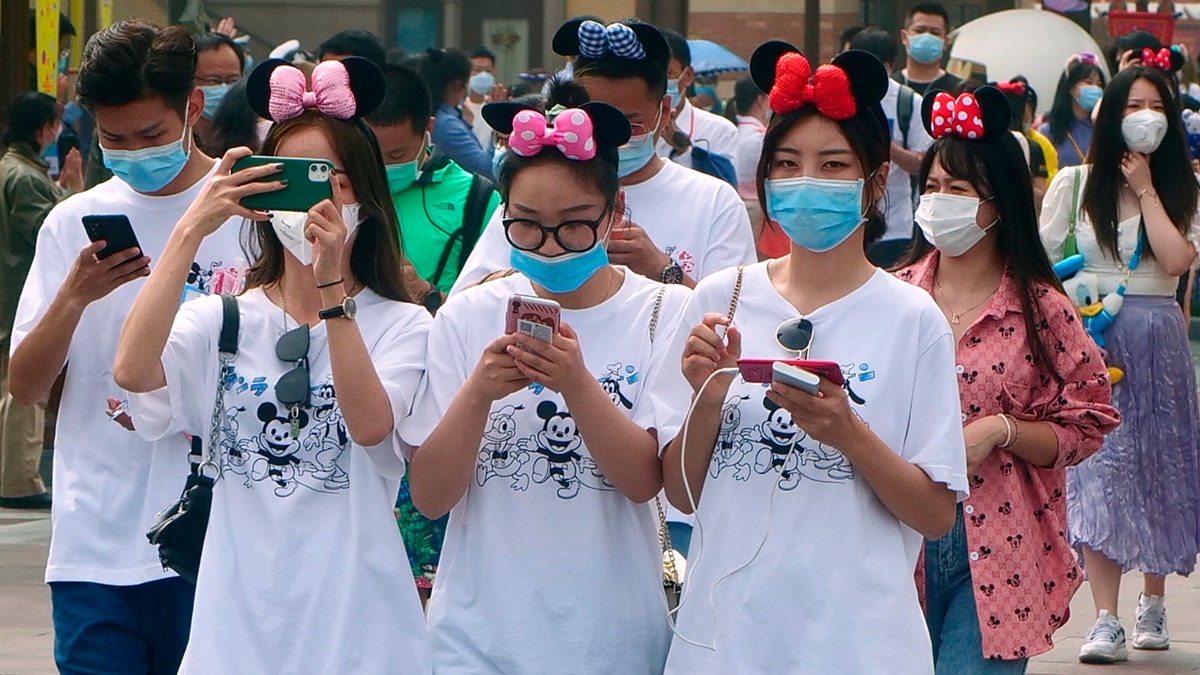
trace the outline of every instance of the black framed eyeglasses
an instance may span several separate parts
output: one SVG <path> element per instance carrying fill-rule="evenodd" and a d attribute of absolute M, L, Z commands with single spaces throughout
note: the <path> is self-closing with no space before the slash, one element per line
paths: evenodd
<path fill-rule="evenodd" d="M 812 322 L 805 318 L 799 317 L 794 319 L 790 319 L 781 323 L 777 329 L 777 343 L 786 350 L 797 352 L 801 359 L 807 359 L 812 345 L 814 330 Z"/>
<path fill-rule="evenodd" d="M 310 376 L 308 360 L 309 340 L 309 327 L 304 324 L 281 335 L 277 341 L 275 348 L 277 357 L 282 361 L 296 364 L 293 368 L 283 374 L 275 384 L 275 394 L 278 401 L 289 409 L 293 439 L 299 434 L 300 408 L 309 405 L 310 387 Z"/>
<path fill-rule="evenodd" d="M 524 218 L 503 218 L 502 222 L 508 242 L 516 249 L 526 251 L 536 251 L 544 245 L 548 237 L 553 236 L 560 247 L 569 252 L 582 252 L 590 250 L 598 242 L 598 229 L 611 210 L 607 205 L 598 218 L 593 220 L 579 219 L 564 221 L 555 226 L 549 227 L 535 220 Z"/>

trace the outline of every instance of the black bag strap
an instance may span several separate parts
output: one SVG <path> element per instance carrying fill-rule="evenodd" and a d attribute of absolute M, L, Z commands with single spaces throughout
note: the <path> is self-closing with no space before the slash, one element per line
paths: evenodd
<path fill-rule="evenodd" d="M 903 84 L 900 86 L 897 103 L 897 124 L 903 140 L 903 147 L 909 150 L 908 141 L 909 129 L 914 109 L 914 90 Z"/>
<path fill-rule="evenodd" d="M 478 175 L 474 175 L 467 195 L 462 222 L 462 244 L 460 257 L 458 263 L 459 272 L 461 272 L 481 235 L 487 215 L 487 209 L 496 186 L 491 181 Z"/>
<path fill-rule="evenodd" d="M 234 295 L 222 294 L 223 316 L 222 325 L 219 338 L 218 351 L 231 356 L 236 356 L 238 351 L 238 339 L 240 324 L 240 318 L 237 299 Z"/>

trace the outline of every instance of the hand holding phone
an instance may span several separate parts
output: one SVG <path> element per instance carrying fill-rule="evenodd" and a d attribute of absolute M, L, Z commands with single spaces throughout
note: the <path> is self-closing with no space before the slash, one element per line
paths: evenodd
<path fill-rule="evenodd" d="M 256 167 L 279 167 L 269 174 L 255 177 L 253 182 L 264 183 L 283 182 L 283 187 L 245 195 L 240 198 L 241 206 L 259 211 L 279 211 L 306 212 L 323 200 L 332 200 L 333 196 L 331 182 L 334 178 L 334 168 L 332 162 L 322 159 L 314 159 L 249 155 L 237 159 L 232 166 L 233 174 Z"/>
<path fill-rule="evenodd" d="M 83 224 L 91 242 L 81 250 L 58 293 L 88 304 L 104 297 L 118 287 L 136 279 L 149 275 L 149 257 L 143 255 L 127 217 L 123 215 L 83 216 Z"/>
<path fill-rule="evenodd" d="M 507 304 L 505 328 L 505 334 L 517 333 L 529 336 L 546 343 L 552 343 L 554 335 L 558 332 L 561 313 L 561 306 L 556 301 L 516 294 L 510 297 Z"/>
<path fill-rule="evenodd" d="M 772 380 L 801 390 L 812 395 L 818 394 L 820 386 L 820 377 L 809 371 L 789 364 L 785 362 L 777 361 L 772 366 Z"/>
<path fill-rule="evenodd" d="M 738 368 L 746 382 L 765 384 L 771 382 L 774 378 L 775 372 L 774 367 L 778 362 L 799 369 L 828 380 L 841 387 L 845 384 L 845 379 L 840 367 L 836 362 L 830 361 L 794 359 L 760 359 L 748 358 L 738 360 Z"/>
<path fill-rule="evenodd" d="M 122 214 L 110 215 L 87 215 L 82 217 L 82 222 L 88 237 L 93 242 L 104 241 L 106 245 L 95 254 L 97 260 L 103 260 L 116 253 L 135 248 L 139 248 L 139 244 L 128 217 Z"/>

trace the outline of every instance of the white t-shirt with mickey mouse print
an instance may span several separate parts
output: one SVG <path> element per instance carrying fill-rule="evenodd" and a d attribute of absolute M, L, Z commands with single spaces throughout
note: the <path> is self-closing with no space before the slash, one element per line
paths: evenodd
<path fill-rule="evenodd" d="M 469 488 L 451 511 L 428 615 L 434 667 L 439 674 L 520 673 L 661 673 L 669 636 L 661 584 L 662 566 L 653 504 L 635 504 L 613 488 L 600 473 L 560 395 L 535 385 L 493 403 Z M 659 429 L 665 411 L 651 400 L 645 388 L 661 367 L 679 367 L 663 362 L 689 289 L 669 285 L 664 296 L 656 339 L 652 347 L 648 335 L 655 299 L 663 286 L 625 270 L 625 280 L 614 297 L 586 310 L 562 310 L 562 320 L 577 332 L 588 371 L 609 393 L 616 407 L 644 429 Z M 430 334 L 426 376 L 404 439 L 419 446 L 438 425 L 489 343 L 503 334 L 508 300 L 514 294 L 533 294 L 528 279 L 516 274 L 465 290 L 440 308 Z"/>
<path fill-rule="evenodd" d="M 757 262 L 757 255 L 747 210 L 736 190 L 722 180 L 667 160 L 658 173 L 643 182 L 622 188 L 630 220 L 643 228 L 652 242 L 680 266 L 684 273 L 697 280 L 727 267 Z M 503 207 L 494 212 L 451 291 L 456 294 L 491 273 L 512 268 L 510 259 L 512 248 L 506 238 L 502 222 L 505 213 Z"/>
<path fill-rule="evenodd" d="M 678 636 L 673 639 L 666 673 L 933 673 L 931 646 L 912 577 L 924 539 L 890 513 L 840 450 L 813 440 L 765 396 L 767 385 L 747 383 L 737 376 L 727 396 L 718 437 L 697 514 L 677 632 L 686 639 L 717 648 L 713 651 L 688 644 Z M 851 408 L 893 451 L 963 497 L 968 490 L 952 334 L 930 296 L 879 270 L 861 288 L 807 316 L 814 326 L 810 359 L 838 362 L 854 393 L 866 401 Z M 796 358 L 776 343 L 776 327 L 799 314 L 772 286 L 765 263 L 746 268 L 734 324 L 742 334 L 742 358 Z M 731 268 L 700 282 L 688 303 L 670 361 L 678 362 L 689 330 L 708 312 L 727 314 L 737 271 Z M 689 402 L 692 389 L 677 370 L 655 381 L 656 400 Z M 661 433 L 676 437 L 686 411 L 675 407 L 676 417 Z"/>
<path fill-rule="evenodd" d="M 226 377 L 219 455 L 223 475 L 216 485 L 198 580 L 190 637 L 180 673 L 352 672 L 357 673 L 429 673 L 423 616 L 392 509 L 405 464 L 398 432 L 376 447 L 364 448 L 350 440 L 335 394 L 325 323 L 310 327 L 310 405 L 301 409 L 295 434 L 289 412 L 275 399 L 274 384 L 296 364 L 279 361 L 274 350 L 278 336 L 297 325 L 258 288 L 239 297 L 240 339 L 233 375 Z M 208 438 L 218 378 L 217 344 L 223 317 L 221 300 L 215 296 L 184 305 L 177 314 L 162 360 L 167 387 L 129 399 L 139 433 L 150 439 L 186 431 Z M 391 403 L 398 431 L 419 386 L 431 317 L 421 306 L 385 300 L 368 289 L 358 293 L 356 322 Z"/>

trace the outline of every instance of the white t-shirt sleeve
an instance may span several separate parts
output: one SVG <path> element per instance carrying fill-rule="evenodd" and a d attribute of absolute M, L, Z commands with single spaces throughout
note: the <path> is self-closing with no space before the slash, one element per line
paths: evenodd
<path fill-rule="evenodd" d="M 1074 194 L 1076 177 L 1081 170 L 1077 167 L 1066 167 L 1059 171 L 1049 185 L 1045 194 L 1039 222 L 1040 235 L 1047 254 L 1053 263 L 1063 259 L 1063 252 L 1069 229 L 1072 208 L 1074 208 Z M 1084 185 L 1080 177 L 1079 191 L 1082 196 Z"/>
<path fill-rule="evenodd" d="M 918 357 L 913 385 L 913 406 L 909 412 L 908 430 L 900 454 L 904 459 L 921 468 L 933 481 L 942 483 L 956 492 L 958 502 L 964 499 L 970 494 L 966 472 L 965 442 L 961 418 L 961 403 L 956 379 L 954 342 L 951 332 L 930 326 L 928 331 L 937 335 Z"/>
<path fill-rule="evenodd" d="M 371 361 L 388 397 L 394 421 L 394 433 L 378 445 L 364 448 L 382 475 L 389 478 L 399 478 L 404 472 L 404 456 L 410 447 L 403 442 L 403 428 L 412 419 L 410 415 L 425 369 L 428 335 L 433 319 L 424 309 L 401 306 L 411 316 L 406 322 L 398 316 L 387 328 L 370 350 Z"/>
<path fill-rule="evenodd" d="M 216 392 L 216 382 L 220 368 L 217 350 L 217 341 L 221 328 L 223 316 L 222 302 L 219 296 L 208 296 L 183 304 L 178 310 L 161 357 L 166 386 L 151 392 L 129 395 L 130 414 L 138 435 L 149 441 L 156 441 L 175 433 L 185 432 L 200 435 L 207 444 Z"/>
<path fill-rule="evenodd" d="M 660 453 L 676 434 L 679 423 L 677 419 L 680 405 L 686 406 L 688 398 L 665 398 L 659 394 L 659 382 L 664 378 L 682 378 L 680 360 L 675 350 L 676 335 L 682 323 L 682 316 L 692 291 L 682 286 L 671 286 L 664 296 L 654 340 L 651 349 L 651 365 L 648 371 L 647 383 L 649 387 L 639 401 L 632 414 L 634 421 L 643 428 L 656 430 Z"/>
<path fill-rule="evenodd" d="M 493 213 L 450 291 L 450 295 L 456 294 L 492 273 L 510 268 L 510 258 L 511 248 L 505 236 L 502 221 L 504 208 L 497 208 Z"/>
<path fill-rule="evenodd" d="M 932 145 L 933 140 L 926 130 L 921 118 L 923 99 L 921 95 L 914 92 L 913 99 L 913 113 L 909 120 L 909 132 L 907 136 L 908 145 L 907 149 L 923 153 Z"/>
<path fill-rule="evenodd" d="M 471 303 L 462 296 L 452 296 L 433 319 L 428 335 L 428 346 L 425 353 L 425 370 L 409 418 L 404 421 L 401 430 L 402 439 L 411 446 L 416 447 L 424 443 L 442 419 L 478 361 L 480 354 L 466 354 L 466 320 L 470 318 Z"/>
<path fill-rule="evenodd" d="M 20 296 L 11 335 L 10 348 L 12 352 L 36 326 L 61 288 L 80 251 L 65 251 L 57 236 L 58 225 L 62 212 L 57 206 L 47 216 L 38 234 L 34 259 Z"/>
<path fill-rule="evenodd" d="M 714 200 L 714 212 L 710 238 L 702 259 L 703 263 L 701 268 L 705 277 L 721 270 L 739 265 L 751 265 L 757 262 L 757 253 L 747 210 L 744 203 L 733 188 L 726 183 L 720 182 Z"/>

